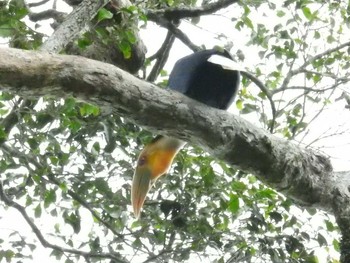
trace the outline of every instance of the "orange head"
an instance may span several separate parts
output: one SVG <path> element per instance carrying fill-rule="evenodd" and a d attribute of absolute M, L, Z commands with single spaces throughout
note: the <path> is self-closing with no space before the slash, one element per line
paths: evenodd
<path fill-rule="evenodd" d="M 149 190 L 154 183 L 159 177 L 167 172 L 171 165 L 173 160 L 177 153 L 182 147 L 185 143 L 177 139 L 171 138 L 169 137 L 157 136 L 152 142 L 143 149 L 139 156 L 133 179 L 132 185 L 131 196 L 131 200 L 135 216 L 137 219 L 140 215 L 140 213 L 147 194 Z"/>

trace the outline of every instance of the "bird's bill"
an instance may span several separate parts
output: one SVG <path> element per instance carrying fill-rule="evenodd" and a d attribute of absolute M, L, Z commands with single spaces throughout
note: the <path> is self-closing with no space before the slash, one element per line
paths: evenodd
<path fill-rule="evenodd" d="M 150 144 L 146 146 L 140 154 L 137 162 L 137 166 L 135 171 L 133 180 L 132 185 L 132 190 L 131 194 L 132 204 L 134 212 L 136 218 L 139 218 L 141 210 L 145 200 L 147 194 L 153 184 L 159 177 L 167 172 L 171 165 L 174 158 L 177 153 L 186 142 L 177 139 L 166 137 L 162 137 L 158 136 Z"/>
<path fill-rule="evenodd" d="M 213 55 L 209 57 L 208 62 L 219 65 L 224 69 L 226 70 L 243 71 L 245 70 L 237 63 L 231 59 L 228 58 L 221 55 Z"/>
<path fill-rule="evenodd" d="M 133 178 L 131 195 L 132 203 L 134 214 L 136 218 L 139 218 L 146 196 L 150 188 L 152 183 L 151 178 L 152 170 L 148 167 L 137 167 Z"/>

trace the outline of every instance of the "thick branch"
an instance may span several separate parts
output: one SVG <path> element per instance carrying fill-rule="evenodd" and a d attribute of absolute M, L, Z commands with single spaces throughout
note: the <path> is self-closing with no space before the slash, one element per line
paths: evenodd
<path fill-rule="evenodd" d="M 299 147 L 288 141 L 278 138 L 240 118 L 229 113 L 208 107 L 171 90 L 165 90 L 143 81 L 111 65 L 75 56 L 67 56 L 10 49 L 0 49 L 0 83 L 0 88 L 24 96 L 32 96 L 36 97 L 49 94 L 55 98 L 71 95 L 83 100 L 99 105 L 101 109 L 111 111 L 153 131 L 183 139 L 201 146 L 211 154 L 242 170 L 258 176 L 263 182 L 305 205 L 314 205 L 323 209 L 332 209 L 335 189 L 344 196 L 349 196 L 348 188 L 338 184 L 339 181 L 350 184 L 342 174 L 334 174 L 328 159 L 320 154 Z"/>
<path fill-rule="evenodd" d="M 169 20 L 178 20 L 183 18 L 196 17 L 204 15 L 208 15 L 212 14 L 233 4 L 238 2 L 238 0 L 218 0 L 218 1 L 199 7 L 191 8 L 185 7 L 187 8 L 170 8 L 162 10 L 150 11 L 147 12 L 147 15 L 150 20 L 156 16 L 160 16 L 164 17 Z"/>
<path fill-rule="evenodd" d="M 66 20 L 61 24 L 42 46 L 41 49 L 49 52 L 53 52 L 57 53 L 64 49 L 65 46 L 76 38 L 78 35 L 95 16 L 100 8 L 104 6 L 109 0 L 85 0 L 68 15 Z"/>
<path fill-rule="evenodd" d="M 66 13 L 57 11 L 58 10 L 51 9 L 50 9 L 37 13 L 29 13 L 29 19 L 34 22 L 36 22 L 38 21 L 52 18 L 60 23 L 61 23 L 66 15 Z"/>
<path fill-rule="evenodd" d="M 185 7 L 170 8 L 156 11 L 148 10 L 146 14 L 148 19 L 169 30 L 180 40 L 186 45 L 193 51 L 195 52 L 200 50 L 200 48 L 194 44 L 192 42 L 183 32 L 174 25 L 173 21 L 178 21 L 183 18 L 196 17 L 204 15 L 208 15 L 212 14 L 233 4 L 238 2 L 238 0 L 218 0 L 218 1 L 199 7 L 191 8 Z"/>

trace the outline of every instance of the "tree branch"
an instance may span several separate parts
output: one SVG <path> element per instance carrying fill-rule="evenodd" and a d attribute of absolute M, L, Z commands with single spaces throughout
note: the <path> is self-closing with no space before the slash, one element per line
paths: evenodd
<path fill-rule="evenodd" d="M 28 3 L 27 6 L 30 7 L 36 7 L 44 4 L 50 1 L 51 0 L 43 0 L 38 2 L 32 3 Z"/>
<path fill-rule="evenodd" d="M 327 50 L 312 57 L 307 60 L 298 68 L 293 70 L 289 70 L 280 88 L 276 90 L 275 89 L 275 93 L 279 92 L 279 90 L 283 90 L 287 89 L 287 87 L 291 79 L 296 75 L 302 73 L 306 71 L 306 67 L 316 60 L 328 55 L 332 54 L 332 53 L 340 50 L 346 47 L 350 46 L 350 41 L 349 41 L 335 47 Z"/>
<path fill-rule="evenodd" d="M 93 253 L 67 248 L 52 244 L 48 241 L 44 237 L 40 230 L 28 215 L 24 207 L 19 204 L 8 198 L 6 194 L 1 181 L 0 182 L 0 198 L 7 206 L 15 208 L 23 217 L 29 225 L 40 242 L 44 247 L 50 248 L 58 251 L 65 252 L 90 258 L 106 258 L 114 260 L 120 263 L 127 263 L 122 260 L 117 256 L 116 256 L 111 253 Z"/>
<path fill-rule="evenodd" d="M 350 41 L 339 45 L 338 46 L 327 50 L 314 56 L 307 60 L 306 60 L 302 66 L 300 66 L 299 70 L 301 70 L 305 69 L 305 67 L 309 65 L 316 60 L 328 55 L 332 54 L 334 52 L 339 51 L 339 50 L 344 48 L 350 46 Z"/>
<path fill-rule="evenodd" d="M 238 0 L 221 0 L 201 7 L 193 8 L 172 8 L 160 10 L 153 11 L 149 11 L 146 13 L 148 20 L 152 21 L 163 27 L 167 28 L 170 31 L 180 40 L 194 52 L 201 50 L 201 48 L 195 45 L 181 30 L 177 28 L 172 21 L 177 21 L 183 18 L 190 17 L 197 17 L 203 15 L 209 15 L 214 13 L 221 9 L 225 8 L 229 6 L 234 3 L 238 3 Z"/>
<path fill-rule="evenodd" d="M 67 14 L 63 12 L 58 11 L 53 9 L 49 9 L 38 13 L 29 13 L 28 15 L 30 20 L 34 22 L 36 22 L 40 20 L 43 20 L 52 18 L 58 22 L 59 23 L 61 23 L 64 19 L 64 18 Z"/>
<path fill-rule="evenodd" d="M 238 0 L 219 0 L 217 1 L 200 7 L 192 8 L 179 8 L 179 7 L 153 11 L 148 11 L 146 14 L 151 21 L 154 16 L 162 17 L 166 18 L 168 20 L 178 20 L 184 18 L 192 17 L 196 17 L 204 15 L 210 15 L 233 4 L 238 2 Z"/>
<path fill-rule="evenodd" d="M 51 36 L 47 40 L 42 46 L 41 49 L 49 52 L 53 52 L 57 53 L 64 49 L 65 46 L 76 38 L 77 36 L 95 16 L 100 8 L 104 6 L 109 0 L 84 0 L 81 4 L 74 9 L 67 17 L 65 21 L 59 25 L 59 26 Z"/>
<path fill-rule="evenodd" d="M 78 203 L 89 211 L 94 218 L 112 232 L 113 234 L 121 239 L 124 239 L 124 235 L 116 231 L 107 221 L 103 220 L 95 210 L 81 197 L 76 193 L 73 191 L 68 189 L 67 194 Z M 16 157 L 20 159 L 25 163 L 29 162 L 37 168 L 35 169 L 41 170 L 39 169 L 44 169 L 43 165 L 38 162 L 35 157 L 30 154 L 23 154 L 20 152 L 16 150 L 5 145 L 3 145 L 2 148 L 11 155 Z M 48 174 L 47 177 L 49 182 L 57 186 L 61 186 L 61 182 L 53 175 L 55 174 Z"/>
<path fill-rule="evenodd" d="M 102 110 L 107 110 L 124 117 L 150 130 L 185 140 L 201 146 L 211 154 L 243 171 L 254 174 L 269 186 L 284 193 L 303 205 L 313 205 L 326 210 L 333 209 L 334 189 L 339 189 L 329 160 L 320 154 L 307 149 L 300 148 L 291 142 L 278 138 L 240 118 L 226 112 L 208 107 L 172 90 L 165 90 L 143 81 L 111 65 L 75 56 L 57 55 L 12 49 L 0 49 L 0 79 L 0 86 L 2 90 L 6 90 L 25 96 L 37 97 L 49 94 L 56 98 L 71 95 L 83 100 L 99 105 Z M 349 194 L 347 188 L 341 188 L 343 196 Z M 336 175 L 337 180 L 349 181 Z"/>
<path fill-rule="evenodd" d="M 148 19 L 150 20 L 165 28 L 166 28 L 172 33 L 181 41 L 187 46 L 194 52 L 201 50 L 201 48 L 195 45 L 186 34 L 185 34 L 176 26 L 171 22 L 163 17 L 157 16 L 155 16 Z"/>
<path fill-rule="evenodd" d="M 152 59 L 156 59 L 156 62 L 147 78 L 147 81 L 152 82 L 154 82 L 157 78 L 160 72 L 163 68 L 167 60 L 172 46 L 175 40 L 175 38 L 174 34 L 169 31 L 168 32 L 166 38 L 163 43 L 163 44 L 159 50 L 152 57 Z"/>
<path fill-rule="evenodd" d="M 272 120 L 270 125 L 269 126 L 269 131 L 272 133 L 274 129 L 275 122 L 276 116 L 276 109 L 275 104 L 272 97 L 273 95 L 259 79 L 250 73 L 245 71 L 241 71 L 241 74 L 252 81 L 254 83 L 255 83 L 266 96 L 268 99 L 270 103 L 272 114 Z"/>

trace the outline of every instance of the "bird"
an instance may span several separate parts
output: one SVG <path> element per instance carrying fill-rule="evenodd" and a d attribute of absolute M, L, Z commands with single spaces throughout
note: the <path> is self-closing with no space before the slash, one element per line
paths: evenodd
<path fill-rule="evenodd" d="M 231 55 L 227 50 L 215 48 L 196 52 L 180 59 L 176 62 L 173 69 L 170 74 L 167 87 L 181 93 L 195 100 L 217 109 L 226 110 L 233 102 L 239 88 L 240 78 L 240 73 Z M 187 142 L 175 138 L 158 135 L 140 152 L 136 165 L 131 188 L 131 201 L 135 217 L 138 219 L 148 192 L 158 178 L 166 173 L 170 167 L 176 155 Z"/>

